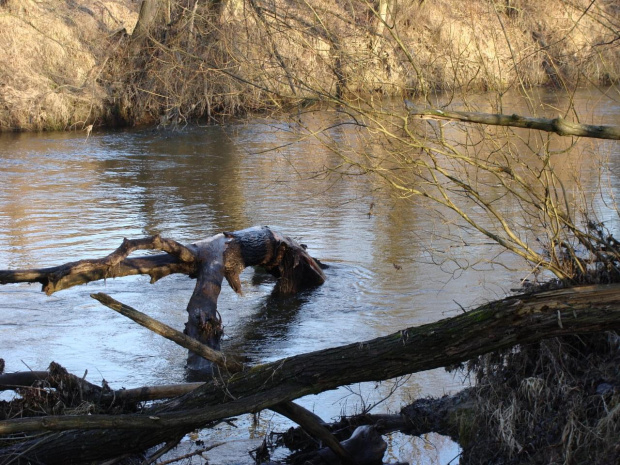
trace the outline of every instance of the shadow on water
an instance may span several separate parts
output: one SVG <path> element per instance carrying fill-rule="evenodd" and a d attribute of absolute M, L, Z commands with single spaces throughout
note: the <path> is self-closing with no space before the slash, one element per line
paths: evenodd
<path fill-rule="evenodd" d="M 308 289 L 293 295 L 282 295 L 274 291 L 257 302 L 255 311 L 237 322 L 233 338 L 223 343 L 223 350 L 227 352 L 241 355 L 251 363 L 258 362 L 264 357 L 265 349 L 288 339 L 291 328 L 298 323 L 300 315 L 306 305 L 313 302 L 313 297 L 318 289 Z M 256 271 L 252 279 L 252 284 L 257 286 L 275 282 L 275 278 L 265 272 Z"/>
<path fill-rule="evenodd" d="M 242 359 L 247 363 L 252 364 L 264 362 L 264 356 L 267 349 L 273 349 L 273 346 L 289 340 L 291 329 L 298 323 L 304 307 L 315 302 L 318 288 L 307 289 L 292 295 L 282 295 L 275 290 L 276 277 L 260 269 L 255 269 L 250 282 L 253 287 L 273 287 L 272 291 L 267 295 L 256 301 L 250 314 L 235 322 L 232 338 L 222 340 L 222 351 L 229 355 L 233 355 Z M 191 382 L 209 380 L 212 374 L 198 373 L 186 370 L 186 380 Z"/>

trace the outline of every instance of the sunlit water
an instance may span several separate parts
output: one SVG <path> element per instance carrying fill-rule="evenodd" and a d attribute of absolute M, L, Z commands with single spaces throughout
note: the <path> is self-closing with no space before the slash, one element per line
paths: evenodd
<path fill-rule="evenodd" d="M 307 244 L 311 254 L 328 264 L 326 283 L 320 288 L 287 298 L 271 298 L 272 280 L 247 269 L 242 276 L 243 296 L 224 288 L 218 303 L 225 327 L 225 349 L 246 353 L 255 362 L 270 361 L 292 355 L 381 336 L 403 328 L 455 315 L 464 308 L 506 295 L 523 278 L 522 264 L 511 260 L 517 272 L 486 264 L 454 274 L 454 266 L 433 264 L 428 251 L 449 255 L 456 244 L 441 238 L 441 225 L 418 203 L 391 200 L 365 178 L 325 178 L 312 175 L 338 162 L 334 155 L 309 142 L 286 145 L 296 139 L 283 122 L 257 121 L 223 127 L 193 127 L 174 133 L 151 130 L 99 133 L 86 139 L 84 133 L 0 136 L 0 269 L 51 266 L 79 259 L 103 257 L 118 246 L 124 237 L 135 238 L 157 233 L 187 243 L 219 232 L 266 224 Z M 52 360 L 98 384 L 103 378 L 114 388 L 183 382 L 186 351 L 104 307 L 88 296 L 101 291 L 181 331 L 186 319 L 185 308 L 194 286 L 191 278 L 172 275 L 150 286 L 146 277 L 132 277 L 87 284 L 46 297 L 37 285 L 0 286 L 0 356 L 6 360 L 7 371 L 44 370 Z M 268 432 L 288 429 L 290 422 L 270 412 L 263 412 L 257 425 L 244 416 L 237 421 L 237 430 L 226 425 L 198 434 L 206 443 L 228 441 L 229 445 L 209 452 L 210 463 L 251 463 L 248 453 Z M 343 413 L 351 414 L 389 394 L 393 382 L 358 385 L 300 399 L 300 403 L 329 421 Z M 394 435 L 385 460 L 446 464 L 459 454 L 458 446 L 437 434 L 420 439 Z M 409 400 L 428 395 L 439 396 L 460 390 L 464 380 L 440 369 L 414 375 L 374 412 L 396 412 Z M 457 253 L 474 261 L 490 253 L 486 242 L 474 237 Z M 620 123 L 619 104 L 606 100 L 594 113 L 609 124 Z M 617 144 L 608 146 L 611 154 L 619 155 Z"/>

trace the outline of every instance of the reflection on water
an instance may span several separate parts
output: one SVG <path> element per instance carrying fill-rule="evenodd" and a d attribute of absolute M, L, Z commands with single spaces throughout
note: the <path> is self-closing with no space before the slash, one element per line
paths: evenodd
<path fill-rule="evenodd" d="M 449 259 L 439 266 L 430 261 L 429 248 L 435 251 L 434 261 L 442 262 L 441 256 L 481 259 L 495 253 L 489 246 L 474 238 L 457 249 L 440 235 L 443 225 L 418 202 L 403 202 L 387 198 L 364 178 L 328 179 L 312 175 L 337 161 L 334 154 L 313 143 L 286 145 L 296 139 L 283 124 L 268 120 L 224 127 L 191 128 L 175 134 L 147 131 L 94 134 L 86 141 L 82 134 L 1 135 L 0 140 L 0 269 L 50 266 L 73 260 L 106 255 L 125 238 L 157 233 L 186 243 L 226 230 L 234 230 L 264 223 L 308 244 L 310 253 L 329 264 L 325 285 L 293 297 L 272 298 L 273 279 L 248 269 L 242 275 L 243 297 L 225 288 L 218 301 L 226 332 L 225 347 L 260 362 L 375 337 L 454 314 L 464 307 L 502 296 L 523 276 L 485 263 L 457 277 Z M 114 388 L 183 381 L 185 351 L 99 305 L 88 294 L 102 291 L 180 330 L 186 319 L 185 309 L 194 281 L 184 276 L 170 276 L 152 285 L 142 276 L 88 284 L 46 297 L 37 286 L 16 285 L 0 287 L 0 356 L 6 360 L 7 370 L 44 369 L 53 360 L 97 383 L 104 377 Z M 390 393 L 391 382 L 352 387 L 305 398 L 300 402 L 328 420 L 345 412 L 349 413 Z M 458 454 L 458 448 L 446 439 L 430 435 L 427 441 L 398 437 L 390 443 L 390 458 L 444 464 Z M 401 390 L 382 405 L 383 410 L 397 411 L 410 398 L 454 392 L 462 382 L 439 370 L 413 375 Z M 204 435 L 206 440 L 237 438 L 245 448 L 249 427 L 254 435 L 285 428 L 289 423 L 277 416 L 266 412 L 257 426 L 241 421 L 239 431 L 225 426 Z M 609 182 L 617 191 L 618 162 L 613 158 Z M 609 102 L 603 112 L 620 122 L 619 107 Z M 618 145 L 608 145 L 610 153 L 618 154 Z M 371 203 L 375 204 L 372 215 L 367 215 Z"/>

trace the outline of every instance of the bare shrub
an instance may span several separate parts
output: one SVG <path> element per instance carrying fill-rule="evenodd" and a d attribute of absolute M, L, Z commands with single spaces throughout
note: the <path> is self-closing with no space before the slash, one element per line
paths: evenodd
<path fill-rule="evenodd" d="M 465 449 L 460 464 L 492 463 L 514 464 L 525 463 L 607 464 L 615 463 L 620 455 L 620 429 L 618 419 L 620 396 L 620 378 L 617 368 L 620 358 L 617 334 L 603 334 L 594 336 L 554 339 L 502 353 L 487 355 L 470 364 L 470 369 L 476 374 L 478 383 L 476 390 L 478 414 L 472 429 L 478 433 Z"/>

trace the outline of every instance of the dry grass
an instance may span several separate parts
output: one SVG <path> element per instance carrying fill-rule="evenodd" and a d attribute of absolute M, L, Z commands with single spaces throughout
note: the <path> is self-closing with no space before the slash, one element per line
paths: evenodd
<path fill-rule="evenodd" d="M 617 368 L 620 361 L 620 338 L 614 333 L 554 339 L 502 353 L 485 355 L 469 366 L 477 378 L 477 412 L 474 441 L 465 449 L 461 464 L 489 463 L 498 464 L 542 463 L 547 464 L 616 464 L 620 458 L 620 373 Z"/>
<path fill-rule="evenodd" d="M 101 70 L 110 54 L 109 41 L 113 32 L 125 26 L 132 28 L 137 15 L 121 1 L 56 1 L 6 0 L 0 7 L 0 131 L 15 130 L 36 130 L 81 128 L 94 122 L 101 113 L 106 92 L 105 86 L 98 80 Z"/>
<path fill-rule="evenodd" d="M 353 99 L 375 94 L 406 95 L 433 89 L 470 91 L 483 89 L 503 91 L 511 87 L 547 84 L 572 86 L 617 82 L 620 76 L 620 49 L 617 45 L 620 17 L 616 2 L 560 1 L 545 2 L 478 0 L 455 6 L 454 0 L 392 2 L 384 25 L 378 18 L 377 2 L 361 0 L 351 1 L 298 0 L 214 2 L 173 1 L 168 23 L 155 30 L 137 54 L 125 47 L 122 34 L 113 34 L 124 27 L 130 34 L 137 19 L 138 2 L 127 0 L 71 0 L 59 1 L 8 0 L 0 4 L 0 130 L 66 129 L 96 122 L 108 124 L 178 124 L 204 117 L 214 119 L 251 111 L 280 110 L 283 105 L 335 95 Z"/>

